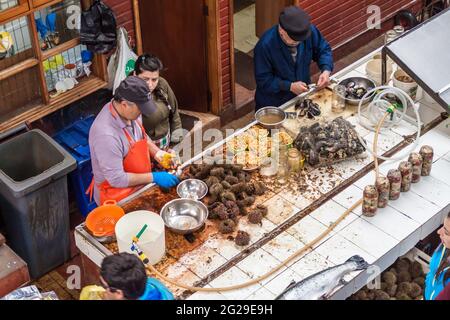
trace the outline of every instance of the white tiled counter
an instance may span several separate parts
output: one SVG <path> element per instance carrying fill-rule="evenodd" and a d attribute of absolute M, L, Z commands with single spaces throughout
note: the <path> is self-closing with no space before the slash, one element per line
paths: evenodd
<path fill-rule="evenodd" d="M 331 266 L 343 263 L 353 255 L 360 255 L 376 268 L 352 273 L 345 277 L 346 284 L 337 289 L 332 298 L 338 300 L 345 299 L 363 287 L 371 279 L 394 263 L 399 257 L 404 255 L 420 241 L 436 230 L 442 223 L 450 208 L 450 120 L 446 120 L 421 138 L 420 145 L 428 144 L 434 147 L 435 153 L 433 169 L 430 177 L 422 177 L 420 183 L 413 185 L 410 192 L 401 194 L 400 200 L 390 201 L 387 208 L 379 210 L 376 216 L 371 218 L 362 216 L 361 207 L 357 208 L 311 251 L 301 256 L 270 278 L 252 289 L 234 293 L 233 297 L 248 299 L 272 299 L 283 291 L 293 280 L 298 281 Z M 256 269 L 258 275 L 264 274 L 275 266 L 288 258 L 307 243 L 313 240 L 358 200 L 362 197 L 363 188 L 374 181 L 374 173 L 370 172 L 269 242 L 231 269 L 231 273 L 240 271 L 251 279 Z M 269 218 L 278 224 L 312 203 L 314 199 L 287 191 L 269 201 Z M 418 129 L 411 122 L 403 121 L 389 131 L 383 131 L 379 139 L 379 147 L 385 151 L 390 150 L 407 136 L 415 133 Z M 347 161 L 333 166 L 343 182 L 371 162 L 371 159 Z M 443 110 L 440 106 L 419 100 L 418 102 L 422 123 L 426 124 L 439 117 Z M 343 79 L 350 76 L 365 76 L 365 64 L 379 49 L 334 76 L 338 79 Z M 358 125 L 357 117 L 350 117 L 349 121 L 356 126 L 358 133 L 372 143 L 375 134 Z M 380 173 L 385 175 L 389 169 L 398 167 L 399 162 L 391 161 L 381 164 Z M 242 283 L 244 279 L 232 278 L 228 274 L 219 277 L 230 281 L 222 283 L 228 286 Z M 316 188 L 319 194 L 329 192 L 334 186 L 321 185 Z M 281 198 L 293 205 L 292 210 L 285 210 Z M 200 293 L 196 293 L 187 299 L 196 299 L 204 295 Z"/>
<path fill-rule="evenodd" d="M 234 242 L 217 235 L 212 236 L 196 249 L 184 255 L 164 271 L 166 275 L 187 285 L 193 285 L 202 281 L 202 286 L 215 288 L 241 284 L 256 278 L 272 270 L 321 234 L 361 197 L 365 186 L 374 182 L 374 173 L 370 172 L 361 177 L 366 167 L 372 163 L 370 156 L 334 164 L 332 174 L 321 168 L 308 173 L 307 191 L 297 191 L 287 186 L 260 201 L 268 207 L 268 214 L 263 220 L 261 225 L 251 225 L 243 218 L 239 224 L 239 230 L 247 231 L 251 236 L 251 243 L 245 248 L 237 247 Z M 387 208 L 379 210 L 376 216 L 372 218 L 362 216 L 360 207 L 351 212 L 341 223 L 311 250 L 304 253 L 289 263 L 271 277 L 244 289 L 224 292 L 209 293 L 197 292 L 187 298 L 192 300 L 211 299 L 272 299 L 282 292 L 292 280 L 299 281 L 326 268 L 342 263 L 354 255 L 360 255 L 381 272 L 440 226 L 450 208 L 450 121 L 448 119 L 422 137 L 420 145 L 427 144 L 432 145 L 436 153 L 431 177 L 422 177 L 420 183 L 413 185 L 410 192 L 401 194 L 400 200 L 390 201 Z M 379 140 L 380 148 L 385 151 L 391 150 L 407 136 L 415 133 L 416 129 L 412 122 L 403 120 L 398 126 L 383 132 Z M 111 254 L 103 247 L 93 244 L 89 235 L 81 227 L 76 229 L 75 237 L 78 248 L 99 266 L 104 256 Z M 340 287 L 333 295 L 332 299 L 345 299 L 365 285 L 370 277 L 374 276 L 372 270 L 368 272 L 354 272 L 345 277 L 346 284 Z M 418 103 L 423 125 L 440 117 L 441 109 L 436 105 L 419 99 Z M 338 80 L 353 75 L 365 75 L 365 64 L 378 50 L 335 75 Z M 347 119 L 354 125 L 359 134 L 369 142 L 373 141 L 374 134 L 358 124 L 356 116 Z M 380 165 L 380 173 L 385 175 L 389 169 L 398 167 L 398 162 L 392 161 Z M 169 286 L 178 297 L 185 298 L 181 289 Z M 335 188 L 346 186 L 339 194 L 327 197 Z M 329 199 L 313 210 L 308 210 L 325 198 Z M 298 221 L 305 209 L 310 213 Z M 353 178 L 358 174 L 359 179 Z"/>

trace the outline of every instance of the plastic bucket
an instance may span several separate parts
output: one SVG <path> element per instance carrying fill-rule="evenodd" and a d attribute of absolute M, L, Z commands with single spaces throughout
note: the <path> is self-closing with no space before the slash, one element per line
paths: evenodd
<path fill-rule="evenodd" d="M 394 87 L 396 87 L 404 91 L 410 96 L 413 98 L 415 98 L 417 91 L 418 86 L 416 82 L 414 82 L 411 77 L 411 82 L 404 82 L 400 80 L 399 81 L 399 77 L 405 77 L 403 76 L 410 77 L 402 70 L 400 69 L 395 72 L 394 71 L 393 82 Z"/>
<path fill-rule="evenodd" d="M 165 227 L 163 219 L 156 213 L 148 211 L 137 211 L 126 214 L 118 221 L 115 227 L 115 232 L 118 244 L 119 252 L 136 253 L 131 250 L 132 240 L 139 232 L 145 224 L 147 224 L 147 228 L 140 238 L 138 245 L 149 259 L 149 263 L 153 265 L 159 262 L 165 256 Z"/>
<path fill-rule="evenodd" d="M 382 60 L 380 59 L 372 59 L 367 63 L 366 68 L 366 73 L 368 77 L 374 81 L 377 85 L 381 85 L 382 79 Z M 387 63 L 387 80 L 388 82 L 391 77 L 392 71 L 392 65 L 389 63 Z"/>

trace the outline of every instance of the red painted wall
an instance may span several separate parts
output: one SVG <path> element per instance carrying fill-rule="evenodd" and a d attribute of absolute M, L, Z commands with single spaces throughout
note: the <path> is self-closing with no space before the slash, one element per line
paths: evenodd
<path fill-rule="evenodd" d="M 313 21 L 318 27 L 334 49 L 344 44 L 355 36 L 367 30 L 366 22 L 369 16 L 366 9 L 370 5 L 378 5 L 381 9 L 381 15 L 382 21 L 392 16 L 398 11 L 403 8 L 410 8 L 420 6 L 421 0 L 300 0 L 298 4 L 311 15 Z M 222 72 L 223 106 L 225 107 L 232 102 L 231 91 L 231 81 L 230 54 L 230 20 L 228 15 L 231 15 L 229 5 L 229 0 L 218 0 L 220 4 L 220 12 L 222 67 Z"/>
<path fill-rule="evenodd" d="M 231 78 L 231 50 L 230 52 L 232 46 L 231 41 L 230 15 L 232 14 L 229 0 L 219 0 L 219 7 L 220 41 L 221 58 L 222 78 L 222 91 L 223 95 L 222 106 L 225 107 L 232 103 L 232 94 L 231 87 L 232 89 Z"/>
<path fill-rule="evenodd" d="M 365 31 L 367 27 L 366 22 L 369 15 L 366 11 L 369 5 L 378 5 L 381 9 L 381 16 L 383 20 L 391 16 L 400 9 L 415 7 L 421 3 L 421 0 L 300 0 L 299 5 L 311 15 L 314 24 L 316 24 L 323 34 L 334 48 L 338 47 L 344 44 L 355 36 Z M 221 80 L 221 87 L 223 95 L 222 103 L 223 109 L 232 103 L 231 62 L 231 33 L 230 17 L 232 14 L 230 4 L 230 0 L 217 0 L 219 4 L 220 42 L 221 68 L 222 73 Z M 132 4 L 131 0 L 104 0 L 116 13 L 117 21 L 119 26 L 124 26 L 132 38 L 132 44 L 134 44 L 134 24 Z"/>
<path fill-rule="evenodd" d="M 357 35 L 367 30 L 367 20 L 371 14 L 366 12 L 369 5 L 376 5 L 380 7 L 381 11 L 381 17 L 382 21 L 392 18 L 395 13 L 403 8 L 410 8 L 422 0 L 328 0 L 300 0 L 299 5 L 311 15 L 313 23 L 315 24 L 330 43 L 333 48 L 340 46 Z"/>

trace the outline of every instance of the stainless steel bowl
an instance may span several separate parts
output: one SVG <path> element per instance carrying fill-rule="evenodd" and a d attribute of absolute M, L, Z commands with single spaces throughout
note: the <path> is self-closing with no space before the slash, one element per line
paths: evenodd
<path fill-rule="evenodd" d="M 189 234 L 199 230 L 204 224 L 208 216 L 208 209 L 202 202 L 190 199 L 176 199 L 167 203 L 161 210 L 160 214 L 167 228 L 172 231 L 179 234 Z"/>
<path fill-rule="evenodd" d="M 263 127 L 270 130 L 271 129 L 275 129 L 280 128 L 287 117 L 286 112 L 281 109 L 277 107 L 265 107 L 263 108 L 258 110 L 255 114 L 255 120 Z M 270 123 L 264 122 L 261 118 L 266 115 L 276 115 L 280 117 L 282 119 L 278 122 L 274 123 Z"/>
<path fill-rule="evenodd" d="M 376 86 L 375 82 L 368 78 L 362 77 L 351 77 L 340 81 L 337 85 L 343 85 L 345 88 L 350 82 L 354 82 L 356 87 L 362 87 L 368 91 L 375 88 Z M 361 99 L 353 99 L 344 97 L 346 102 L 347 103 L 351 105 L 359 105 Z M 373 98 L 375 93 L 373 92 L 372 94 L 365 99 L 364 98 L 363 104 L 365 104 L 369 102 Z"/>
<path fill-rule="evenodd" d="M 197 200 L 200 200 L 205 197 L 208 192 L 208 187 L 205 182 L 195 179 L 188 179 L 183 181 L 178 185 L 177 189 L 177 193 L 181 199 L 182 198 Z"/>

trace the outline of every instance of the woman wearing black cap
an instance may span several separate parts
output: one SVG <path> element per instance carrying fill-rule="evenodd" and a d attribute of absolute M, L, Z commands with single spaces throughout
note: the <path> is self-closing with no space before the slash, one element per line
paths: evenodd
<path fill-rule="evenodd" d="M 308 86 L 311 82 L 310 75 L 310 65 L 312 61 L 316 62 L 322 72 L 317 84 L 321 89 L 329 84 L 329 77 L 333 69 L 333 60 L 331 47 L 315 26 L 311 24 L 309 15 L 297 6 L 289 6 L 280 13 L 279 24 L 268 30 L 260 39 L 254 50 L 255 75 L 257 86 L 255 97 L 257 109 L 267 106 L 280 106 L 303 92 L 308 91 Z"/>
<path fill-rule="evenodd" d="M 180 142 L 178 136 L 173 134 L 176 130 L 182 129 L 181 119 L 178 110 L 178 103 L 175 95 L 169 84 L 164 78 L 160 77 L 160 73 L 163 69 L 163 65 L 159 58 L 150 54 L 144 54 L 139 57 L 135 64 L 135 75 L 146 81 L 151 92 L 153 100 L 157 108 L 155 112 L 149 117 L 143 116 L 143 123 L 147 133 L 155 144 L 160 148 L 167 151 L 171 142 L 176 143 Z"/>

